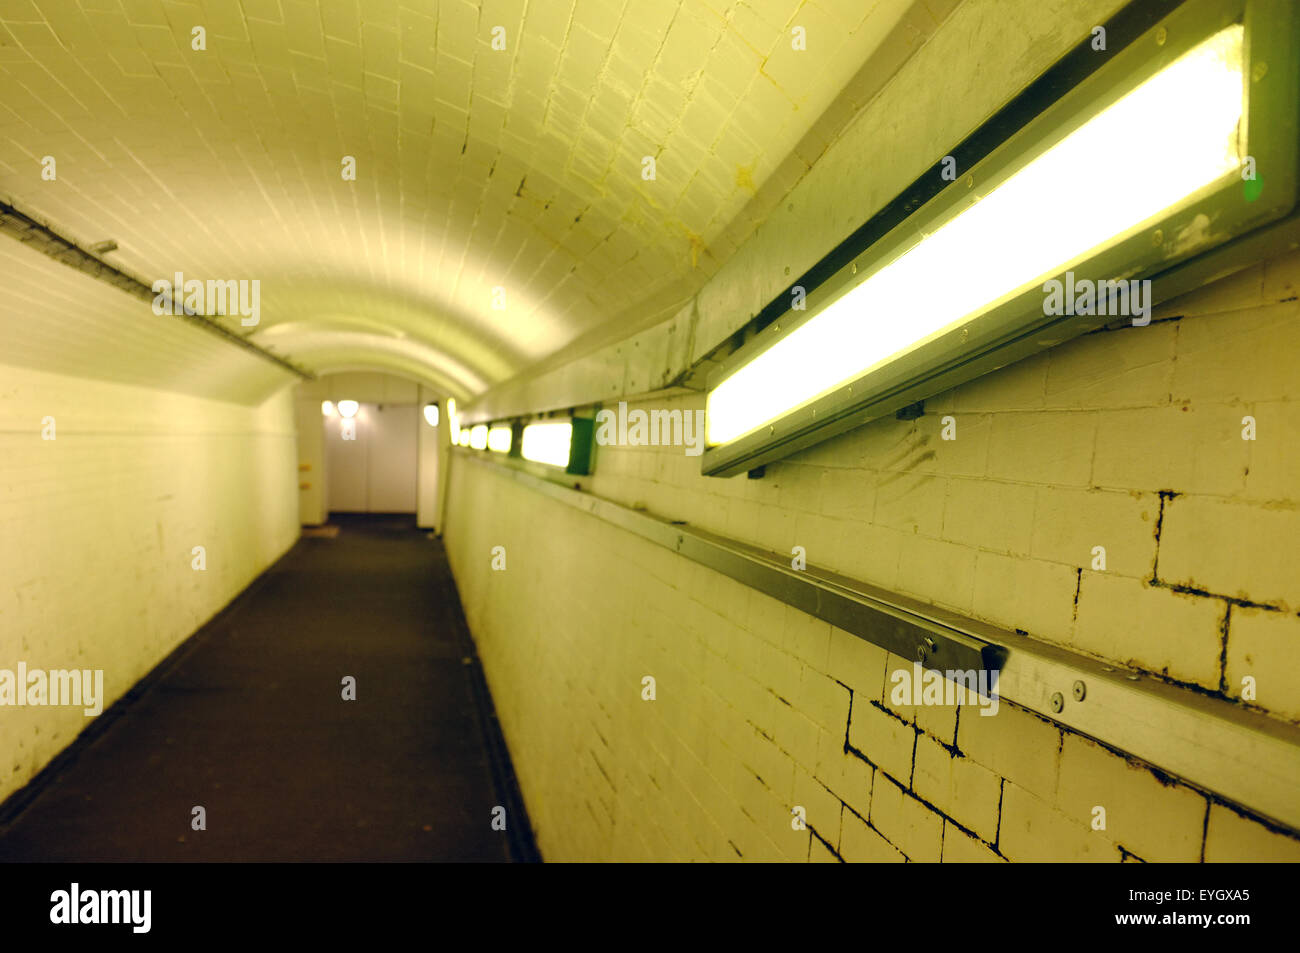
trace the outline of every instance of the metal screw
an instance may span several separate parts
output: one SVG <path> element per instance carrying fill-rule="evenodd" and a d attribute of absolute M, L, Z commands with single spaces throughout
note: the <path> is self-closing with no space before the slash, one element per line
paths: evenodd
<path fill-rule="evenodd" d="M 1054 713 L 1058 713 L 1062 711 L 1064 706 L 1064 697 L 1060 692 L 1056 692 L 1051 697 L 1050 702 L 1051 708 Z"/>
<path fill-rule="evenodd" d="M 851 266 L 851 274 L 857 275 L 858 266 L 855 261 Z"/>
<path fill-rule="evenodd" d="M 1160 27 L 1157 31 L 1155 37 L 1156 44 L 1159 46 L 1163 46 L 1167 40 L 1167 29 L 1164 27 Z"/>
<path fill-rule="evenodd" d="M 1268 67 L 1266 63 L 1261 61 L 1256 64 L 1255 65 L 1252 70 L 1252 79 L 1255 83 L 1261 81 L 1267 73 Z"/>
<path fill-rule="evenodd" d="M 1076 680 L 1073 685 L 1073 696 L 1076 701 L 1080 701 L 1084 700 L 1086 693 L 1086 684 L 1081 680 Z"/>
<path fill-rule="evenodd" d="M 924 636 L 922 643 L 917 646 L 917 659 L 923 662 L 927 659 L 929 655 L 937 650 L 937 643 L 930 636 Z"/>
<path fill-rule="evenodd" d="M 973 173 L 968 173 L 965 177 L 964 182 L 967 189 L 973 188 Z"/>
<path fill-rule="evenodd" d="M 1164 240 L 1163 230 L 1158 228 L 1153 233 L 1152 237 L 1153 245 L 1158 246 L 1162 245 Z"/>

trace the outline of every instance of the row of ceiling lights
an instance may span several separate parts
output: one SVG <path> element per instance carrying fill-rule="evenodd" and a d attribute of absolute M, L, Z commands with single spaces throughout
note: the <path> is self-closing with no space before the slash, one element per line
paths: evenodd
<path fill-rule="evenodd" d="M 573 434 L 573 420 L 545 420 L 534 422 L 522 427 L 522 439 L 521 456 L 525 459 L 554 466 L 566 467 L 570 465 Z M 449 398 L 447 410 L 452 442 L 473 449 L 507 453 L 511 451 L 514 437 L 512 425 L 503 422 L 460 427 L 454 399 Z M 337 415 L 347 419 L 355 417 L 361 407 L 358 401 L 348 399 L 335 402 L 326 399 L 321 405 L 322 415 L 328 417 Z M 441 417 L 438 403 L 430 402 L 423 409 L 425 420 L 431 426 L 438 426 Z M 572 472 L 587 472 L 585 466 Z"/>

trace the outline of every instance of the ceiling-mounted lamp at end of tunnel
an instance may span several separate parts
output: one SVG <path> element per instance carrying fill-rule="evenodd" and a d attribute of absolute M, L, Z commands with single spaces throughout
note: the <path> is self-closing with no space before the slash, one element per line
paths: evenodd
<path fill-rule="evenodd" d="M 339 414 L 345 418 L 354 418 L 359 409 L 359 403 L 354 400 L 342 400 L 337 403 L 337 407 Z"/>
<path fill-rule="evenodd" d="M 423 409 L 423 414 L 425 419 L 429 426 L 435 427 L 439 425 L 439 404 L 430 402 Z"/>
<path fill-rule="evenodd" d="M 329 400 L 324 400 L 321 405 L 321 411 L 323 416 L 330 417 L 335 416 L 337 412 L 334 403 Z"/>

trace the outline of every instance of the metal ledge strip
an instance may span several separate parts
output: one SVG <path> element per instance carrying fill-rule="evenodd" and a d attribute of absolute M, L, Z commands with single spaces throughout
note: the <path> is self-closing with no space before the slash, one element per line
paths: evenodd
<path fill-rule="evenodd" d="M 0 233 L 5 234 L 64 265 L 150 303 L 156 298 L 152 287 L 134 276 L 103 261 L 93 254 L 39 221 L 8 204 L 0 201 Z M 314 375 L 288 360 L 231 331 L 207 315 L 200 314 L 184 306 L 180 317 L 220 337 L 228 343 L 242 348 L 305 380 L 315 380 Z"/>
<path fill-rule="evenodd" d="M 1144 761 L 1222 800 L 1232 802 L 1292 831 L 1300 830 L 1300 728 L 1231 702 L 1086 657 L 1069 650 L 997 628 L 813 566 L 796 572 L 784 557 L 607 500 L 536 475 L 516 466 L 463 453 L 461 457 L 478 463 L 537 492 L 664 547 L 906 659 L 923 658 L 927 669 L 999 671 L 996 694 L 1067 728 Z M 1075 700 L 1075 682 L 1083 682 L 1084 699 Z M 1054 711 L 1053 695 L 1060 694 L 1063 707 Z"/>

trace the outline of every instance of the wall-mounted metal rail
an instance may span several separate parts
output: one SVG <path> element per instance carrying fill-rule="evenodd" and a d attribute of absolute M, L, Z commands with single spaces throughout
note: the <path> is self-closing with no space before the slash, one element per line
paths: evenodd
<path fill-rule="evenodd" d="M 459 458 L 478 463 L 541 494 L 650 541 L 909 660 L 939 671 L 997 670 L 996 695 L 1152 765 L 1223 800 L 1233 802 L 1291 830 L 1300 830 L 1300 728 L 1221 698 L 1191 690 L 956 614 L 811 565 L 805 570 L 792 570 L 788 558 L 647 513 L 535 475 L 521 467 L 464 453 Z"/>
<path fill-rule="evenodd" d="M 84 248 L 35 219 L 4 202 L 0 202 L 0 232 L 9 236 L 67 266 L 134 296 L 150 302 L 156 297 L 150 285 L 120 269 L 106 263 Z M 213 319 L 185 307 L 179 316 L 232 344 L 247 350 L 305 380 L 315 379 L 310 372 L 229 330 Z"/>

